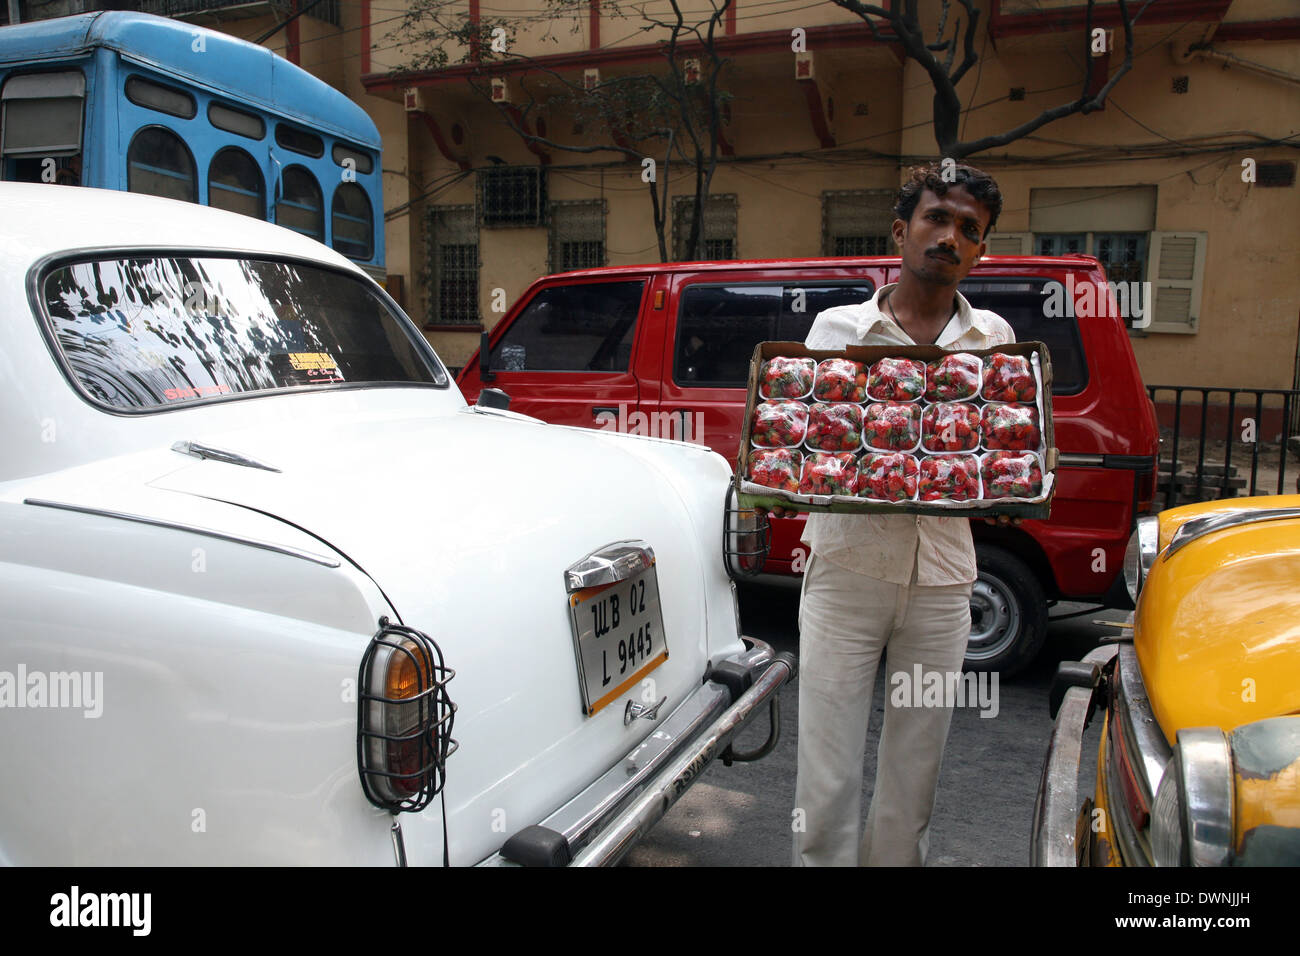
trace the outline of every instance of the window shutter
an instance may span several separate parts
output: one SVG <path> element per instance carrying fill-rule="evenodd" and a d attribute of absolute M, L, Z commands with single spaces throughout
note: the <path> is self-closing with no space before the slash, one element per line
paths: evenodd
<path fill-rule="evenodd" d="M 1028 232 L 1020 233 L 995 233 L 990 235 L 987 240 L 986 255 L 1030 255 L 1032 251 L 1032 234 Z"/>
<path fill-rule="evenodd" d="M 1151 311 L 1146 325 L 1135 323 L 1134 327 L 1150 332 L 1191 334 L 1197 331 L 1201 299 L 1207 236 L 1206 232 L 1152 232 L 1151 236 L 1148 280 L 1151 284 L 1153 304 L 1148 306 Z"/>

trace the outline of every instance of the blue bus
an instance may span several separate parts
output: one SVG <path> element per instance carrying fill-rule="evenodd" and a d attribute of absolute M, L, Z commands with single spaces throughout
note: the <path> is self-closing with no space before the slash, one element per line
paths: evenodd
<path fill-rule="evenodd" d="M 0 27 L 0 180 L 65 183 L 151 194 L 211 205 L 276 223 L 315 238 L 350 258 L 382 281 L 384 269 L 381 140 L 373 120 L 344 94 L 263 47 L 220 33 L 161 17 L 128 12 L 101 12 Z"/>

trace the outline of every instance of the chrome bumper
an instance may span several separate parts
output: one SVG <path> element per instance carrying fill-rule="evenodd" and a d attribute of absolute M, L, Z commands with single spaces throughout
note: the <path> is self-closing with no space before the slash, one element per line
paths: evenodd
<path fill-rule="evenodd" d="M 768 644 L 746 637 L 747 650 L 725 662 L 728 682 L 708 680 L 667 718 L 658 729 L 614 767 L 536 827 L 529 828 L 559 847 L 559 858 L 573 866 L 614 866 L 686 792 L 715 757 L 725 754 L 735 734 L 754 718 L 766 703 L 775 704 L 780 688 L 796 674 L 797 660 L 790 653 L 775 654 Z M 508 849 L 499 852 L 478 864 L 484 866 L 517 866 Z M 733 703 L 733 692 L 738 674 L 748 686 Z M 755 755 L 737 755 L 737 759 L 751 759 L 767 751 L 763 748 Z"/>
<path fill-rule="evenodd" d="M 1083 733 L 1086 728 L 1096 686 L 1071 686 L 1065 691 L 1058 709 L 1036 797 L 1029 859 L 1033 866 L 1077 866 L 1076 824 L 1079 811 L 1078 780 Z M 1107 645 L 1095 649 L 1083 658 L 1082 664 L 1104 666 L 1118 651 L 1117 645 Z"/>

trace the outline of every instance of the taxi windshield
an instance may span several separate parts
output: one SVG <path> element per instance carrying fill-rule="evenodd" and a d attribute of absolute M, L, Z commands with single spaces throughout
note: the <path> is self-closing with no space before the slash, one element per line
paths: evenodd
<path fill-rule="evenodd" d="M 383 384 L 448 385 L 448 377 L 430 349 L 414 340 L 391 307 L 360 279 L 301 262 L 215 257 L 149 256 L 99 259 L 60 264 L 46 274 L 40 288 L 52 335 L 74 380 L 92 400 L 118 410 L 149 410 L 209 399 L 290 388 Z"/>

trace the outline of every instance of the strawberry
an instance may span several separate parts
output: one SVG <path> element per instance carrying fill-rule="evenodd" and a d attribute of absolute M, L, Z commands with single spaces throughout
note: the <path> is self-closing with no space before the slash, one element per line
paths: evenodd
<path fill-rule="evenodd" d="M 800 494 L 825 495 L 854 495 L 857 483 L 857 465 L 855 456 L 850 453 L 839 453 L 835 454 L 818 452 L 807 456 L 804 462 L 799 488 Z"/>
<path fill-rule="evenodd" d="M 918 469 L 917 459 L 913 455 L 900 453 L 866 455 L 859 469 L 857 492 L 860 497 L 889 501 L 913 500 L 916 496 Z"/>
<path fill-rule="evenodd" d="M 1037 409 L 1031 405 L 995 403 L 984 406 L 981 427 L 984 447 L 988 449 L 1023 450 L 1038 449 L 1041 443 Z"/>
<path fill-rule="evenodd" d="M 924 458 L 920 461 L 918 488 L 920 501 L 930 501 L 944 499 L 961 501 L 979 498 L 979 463 L 974 455 L 944 455 Z"/>
<path fill-rule="evenodd" d="M 816 364 L 813 359 L 776 356 L 765 361 L 760 370 L 759 385 L 758 389 L 760 397 L 775 399 L 798 399 L 806 397 L 811 392 Z"/>
<path fill-rule="evenodd" d="M 830 358 L 822 361 L 817 365 L 813 388 L 813 397 L 821 401 L 861 403 L 866 397 L 865 389 L 866 381 L 865 370 L 862 363 L 846 359 Z"/>
<path fill-rule="evenodd" d="M 975 405 L 967 403 L 940 403 L 926 407 L 922 419 L 922 447 L 929 452 L 952 452 L 973 451 L 978 447 L 980 439 L 980 411 Z"/>
<path fill-rule="evenodd" d="M 886 358 L 880 360 L 873 365 L 869 376 L 867 394 L 868 398 L 877 401 L 911 401 L 919 399 L 925 391 L 925 363 L 909 359 L 892 359 Z"/>
<path fill-rule="evenodd" d="M 958 401 L 973 398 L 978 394 L 981 383 L 982 365 L 978 357 L 965 353 L 951 353 L 936 361 L 927 363 L 927 382 L 925 397 L 927 401 L 936 402 Z"/>
<path fill-rule="evenodd" d="M 816 403 L 810 407 L 807 431 L 805 442 L 808 449 L 816 451 L 855 451 L 861 446 L 863 419 L 863 409 L 860 405 L 843 403 L 837 404 Z"/>
<path fill-rule="evenodd" d="M 919 405 L 906 402 L 884 402 L 867 405 L 863 427 L 864 433 L 864 444 L 869 448 L 881 451 L 911 451 L 916 449 L 920 436 L 921 409 Z"/>
<path fill-rule="evenodd" d="M 804 442 L 808 420 L 808 407 L 802 403 L 794 401 L 759 403 L 755 408 L 751 429 L 751 442 L 758 447 L 792 447 Z"/>
<path fill-rule="evenodd" d="M 1016 497 L 1027 498 L 1038 497 L 1042 492 L 1043 478 L 1038 456 L 1033 453 L 1021 453 L 1010 451 L 997 451 L 986 454 L 983 458 L 981 468 L 986 498 Z"/>
<path fill-rule="evenodd" d="M 984 359 L 982 397 L 988 402 L 1032 402 L 1036 399 L 1037 387 L 1031 364 L 1027 357 L 995 353 Z"/>
<path fill-rule="evenodd" d="M 802 467 L 803 457 L 800 451 L 784 448 L 765 450 L 754 450 L 749 457 L 748 478 L 758 484 L 792 493 L 798 493 L 800 472 Z"/>

